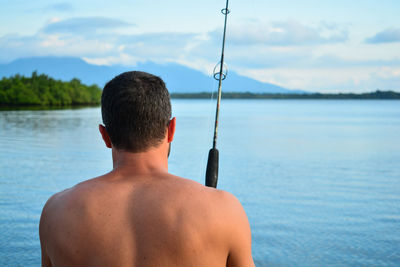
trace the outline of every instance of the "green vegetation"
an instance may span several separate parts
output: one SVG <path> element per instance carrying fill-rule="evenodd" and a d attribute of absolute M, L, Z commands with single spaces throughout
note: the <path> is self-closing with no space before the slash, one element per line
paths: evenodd
<path fill-rule="evenodd" d="M 0 81 L 0 106 L 60 106 L 83 105 L 94 105 L 100 103 L 101 95 L 101 89 L 96 85 L 87 86 L 83 84 L 77 79 L 73 79 L 69 82 L 65 82 L 51 78 L 44 74 L 38 75 L 36 71 L 32 73 L 31 77 L 27 77 L 16 75 L 9 78 L 3 78 Z"/>
<path fill-rule="evenodd" d="M 81 105 L 96 105 L 100 104 L 101 94 L 101 89 L 96 85 L 87 86 L 83 84 L 77 79 L 73 79 L 69 82 L 65 82 L 51 78 L 44 74 L 38 75 L 36 71 L 32 73 L 31 77 L 27 77 L 16 75 L 9 78 L 2 78 L 0 81 L 0 107 L 5 107 L 9 106 L 18 107 L 28 106 L 45 107 L 77 106 Z M 225 99 L 400 99 L 400 93 L 391 91 L 380 91 L 378 90 L 374 92 L 358 94 L 350 93 L 328 94 L 315 93 L 305 94 L 270 94 L 266 93 L 260 94 L 247 92 L 243 93 L 223 92 L 221 96 Z M 207 99 L 211 98 L 211 93 L 203 92 L 201 93 L 172 93 L 170 97 L 180 99 Z"/>
<path fill-rule="evenodd" d="M 326 94 L 317 93 L 303 94 L 274 94 L 264 93 L 260 94 L 247 92 L 243 93 L 222 92 L 222 98 L 227 99 L 400 99 L 400 93 L 391 91 L 380 91 L 378 90 L 374 92 L 357 94 L 353 93 Z M 171 94 L 171 98 L 182 99 L 207 99 L 211 98 L 211 93 L 201 92 L 203 93 L 175 93 Z"/>

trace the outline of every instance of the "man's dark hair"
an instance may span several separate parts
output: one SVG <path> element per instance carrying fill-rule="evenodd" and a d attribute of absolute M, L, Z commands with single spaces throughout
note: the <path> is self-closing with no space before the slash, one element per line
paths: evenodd
<path fill-rule="evenodd" d="M 101 100 L 101 109 L 103 122 L 112 142 L 113 146 L 119 149 L 132 152 L 142 152 L 147 150 L 148 148 L 158 146 L 165 136 L 168 123 L 171 117 L 171 106 L 169 93 L 162 79 L 148 73 L 136 71 L 131 71 L 120 74 L 107 83 L 103 90 Z"/>

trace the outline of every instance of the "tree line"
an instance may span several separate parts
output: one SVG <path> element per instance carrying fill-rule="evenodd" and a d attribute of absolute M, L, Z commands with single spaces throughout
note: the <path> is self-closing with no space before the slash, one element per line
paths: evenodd
<path fill-rule="evenodd" d="M 56 80 L 44 74 L 39 75 L 36 71 L 32 73 L 31 77 L 22 76 L 17 74 L 8 78 L 4 77 L 0 80 L 0 106 L 60 106 L 83 105 L 93 105 L 101 103 L 100 102 L 102 90 L 96 85 L 87 86 L 81 83 L 80 79 L 73 79 L 67 83 L 60 80 Z"/>
<path fill-rule="evenodd" d="M 245 92 L 241 93 L 233 92 L 222 92 L 222 98 L 227 99 L 400 99 L 400 93 L 392 91 L 382 91 L 378 90 L 374 92 L 362 93 L 358 94 L 352 93 L 325 94 L 319 93 L 288 94 L 286 93 L 255 93 Z M 201 99 L 210 99 L 212 95 L 211 93 L 203 92 L 201 93 L 172 93 L 171 96 L 172 98 L 183 99 L 192 99 L 196 98 Z M 214 92 L 214 97 L 216 94 Z"/>
<path fill-rule="evenodd" d="M 85 105 L 95 105 L 100 104 L 102 90 L 96 85 L 89 86 L 82 84 L 80 80 L 75 78 L 67 82 L 56 80 L 44 74 L 39 75 L 35 70 L 30 77 L 25 77 L 17 74 L 8 78 L 4 77 L 0 80 L 0 106 L 62 106 Z M 353 93 L 324 94 L 320 93 L 289 94 L 275 93 L 255 93 L 245 92 L 241 93 L 227 92 L 222 92 L 222 97 L 226 99 L 400 99 L 400 93 L 392 91 L 382 91 L 378 90 L 374 92 L 357 94 Z M 211 98 L 212 94 L 205 92 L 200 93 L 172 93 L 170 97 L 185 99 L 203 98 L 207 99 Z"/>

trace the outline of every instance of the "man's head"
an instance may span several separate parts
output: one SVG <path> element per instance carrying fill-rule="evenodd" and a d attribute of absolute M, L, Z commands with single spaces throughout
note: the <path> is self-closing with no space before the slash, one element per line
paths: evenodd
<path fill-rule="evenodd" d="M 112 144 L 117 149 L 132 152 L 142 152 L 147 150 L 152 147 L 157 147 L 165 138 L 167 129 L 171 116 L 171 106 L 169 94 L 163 81 L 159 77 L 143 72 L 134 71 L 123 73 L 117 76 L 106 84 L 103 90 L 101 101 L 101 106 L 103 122 Z"/>

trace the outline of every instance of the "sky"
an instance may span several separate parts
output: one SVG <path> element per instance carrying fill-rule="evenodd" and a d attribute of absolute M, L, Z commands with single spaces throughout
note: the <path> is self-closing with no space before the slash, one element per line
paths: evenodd
<path fill-rule="evenodd" d="M 229 5 L 225 58 L 229 69 L 247 77 L 292 89 L 321 92 L 361 92 L 374 91 L 378 89 L 400 91 L 400 1 L 396 0 L 337 0 L 333 1 L 323 0 L 230 0 Z M 34 1 L 18 0 L 0 0 L 0 63 L 7 63 L 19 58 L 42 56 L 68 56 L 79 57 L 92 64 L 103 65 L 125 65 L 134 67 L 139 62 L 152 61 L 161 64 L 175 62 L 210 74 L 220 57 L 224 16 L 219 12 L 225 5 L 225 0 L 167 0 L 130 0 L 62 1 L 38 0 Z"/>

